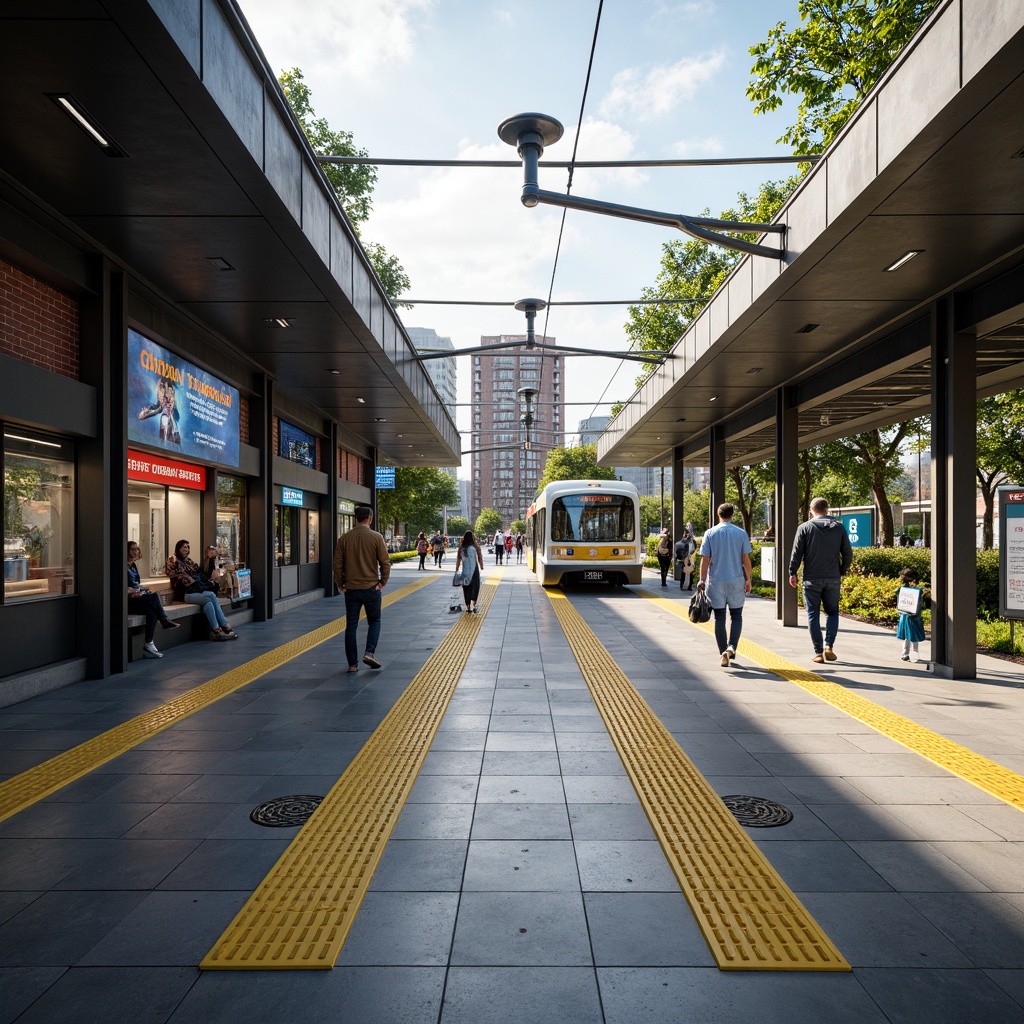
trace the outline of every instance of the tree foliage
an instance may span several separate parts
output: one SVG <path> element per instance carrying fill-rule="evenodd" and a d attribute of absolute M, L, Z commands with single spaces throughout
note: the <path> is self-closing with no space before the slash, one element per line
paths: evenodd
<path fill-rule="evenodd" d="M 767 526 L 767 520 L 764 513 L 764 501 L 773 498 L 775 487 L 775 475 L 774 460 L 746 467 L 734 466 L 728 470 L 726 493 L 728 498 L 733 501 L 742 519 L 743 528 L 750 536 L 754 536 L 756 531 Z"/>
<path fill-rule="evenodd" d="M 641 298 L 659 301 L 649 305 L 630 306 L 624 330 L 631 341 L 631 348 L 639 350 L 670 350 L 682 336 L 741 257 L 740 253 L 697 239 L 678 239 L 663 244 L 660 268 L 653 286 L 642 289 Z M 721 212 L 720 219 L 761 223 L 771 221 L 800 181 L 798 175 L 785 180 L 765 182 L 755 197 L 739 192 L 736 207 Z M 647 364 L 635 383 L 639 387 L 653 371 L 654 364 Z M 754 234 L 736 236 L 755 241 Z M 666 303 L 667 299 L 688 301 Z"/>
<path fill-rule="evenodd" d="M 983 523 L 983 547 L 990 550 L 994 544 L 994 499 L 996 490 L 1001 484 L 1024 483 L 1024 390 L 1017 390 L 980 400 L 977 407 L 977 455 L 976 474 L 985 504 Z"/>
<path fill-rule="evenodd" d="M 565 480 L 615 480 L 614 469 L 597 467 L 597 448 L 596 443 L 569 448 L 554 448 L 548 451 L 544 472 L 538 484 L 538 492 L 550 482 Z"/>
<path fill-rule="evenodd" d="M 449 535 L 460 537 L 472 528 L 470 522 L 467 518 L 460 516 L 449 516 L 447 522 L 448 531 Z"/>
<path fill-rule="evenodd" d="M 311 100 L 311 92 L 300 69 L 296 67 L 281 73 L 278 80 L 291 109 L 303 130 L 315 154 L 319 156 L 337 156 L 366 157 L 368 152 L 357 147 L 352 133 L 333 129 L 326 119 L 316 117 Z M 376 168 L 367 164 L 321 164 L 322 169 L 350 223 L 358 236 L 372 209 L 372 196 L 377 180 Z M 362 241 L 363 248 L 387 295 L 393 302 L 410 287 L 410 281 L 398 259 L 378 243 Z"/>
<path fill-rule="evenodd" d="M 378 520 L 381 525 L 389 524 L 396 536 L 401 532 L 401 524 L 406 523 L 409 536 L 413 536 L 421 530 L 432 532 L 440 528 L 442 520 L 441 511 L 444 505 L 455 505 L 459 499 L 455 480 L 447 473 L 435 467 L 397 467 L 395 489 L 377 490 Z"/>
<path fill-rule="evenodd" d="M 769 30 L 768 39 L 750 48 L 750 54 L 756 58 L 746 95 L 754 102 L 756 113 L 772 112 L 781 106 L 786 93 L 800 98 L 796 123 L 787 129 L 778 142 L 789 144 L 799 153 L 821 152 L 837 135 L 873 85 L 877 82 L 938 0 L 799 0 L 800 27 L 789 29 L 784 21 Z"/>
<path fill-rule="evenodd" d="M 653 528 L 659 530 L 663 525 L 669 528 L 671 533 L 672 519 L 672 508 L 671 501 L 667 496 L 663 505 L 660 497 L 652 495 L 640 495 L 640 535 L 644 536 L 650 533 Z M 664 519 L 661 518 L 664 511 Z"/>
<path fill-rule="evenodd" d="M 487 535 L 492 534 L 502 525 L 503 517 L 499 511 L 493 508 L 488 507 L 481 510 L 476 520 L 475 528 L 475 532 L 478 538 L 486 538 Z"/>

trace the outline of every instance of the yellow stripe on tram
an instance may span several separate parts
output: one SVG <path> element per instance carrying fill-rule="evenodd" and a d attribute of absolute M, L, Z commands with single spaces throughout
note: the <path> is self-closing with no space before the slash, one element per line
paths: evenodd
<path fill-rule="evenodd" d="M 564 594 L 548 590 L 552 605 L 617 750 L 667 858 L 720 970 L 850 971 L 849 964 L 738 823 L 730 811 L 626 677 Z"/>
<path fill-rule="evenodd" d="M 480 630 L 481 616 L 462 615 L 238 914 L 199 966 L 207 970 L 331 969 L 336 962 L 386 844 L 425 759 Z M 481 608 L 485 615 L 502 574 L 500 569 L 483 582 Z"/>
<path fill-rule="evenodd" d="M 778 676 L 794 684 L 960 778 L 1020 810 L 1024 810 L 1024 777 L 912 720 L 794 663 L 744 637 L 741 641 L 743 655 Z M 685 606 L 660 597 L 643 595 L 688 622 Z M 713 623 L 705 623 L 697 627 L 713 633 Z"/>
<path fill-rule="evenodd" d="M 8 818 L 211 704 L 343 632 L 346 620 L 341 617 L 230 670 L 168 702 L 123 723 L 30 769 L 0 783 L 0 822 Z M 438 577 L 432 577 L 412 583 L 386 596 L 381 604 L 385 607 L 408 596 Z"/>

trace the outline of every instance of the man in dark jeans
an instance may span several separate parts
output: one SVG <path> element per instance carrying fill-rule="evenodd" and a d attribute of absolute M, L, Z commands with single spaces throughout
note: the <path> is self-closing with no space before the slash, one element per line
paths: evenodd
<path fill-rule="evenodd" d="M 334 556 L 333 571 L 334 579 L 345 598 L 346 616 L 345 646 L 349 673 L 358 671 L 357 630 L 360 611 L 365 608 L 368 628 L 363 662 L 375 670 L 382 666 L 374 656 L 381 628 L 381 591 L 390 577 L 390 560 L 383 537 L 371 529 L 372 509 L 359 505 L 355 510 L 356 525 L 338 540 Z"/>
<path fill-rule="evenodd" d="M 814 652 L 813 661 L 817 663 L 838 660 L 833 648 L 838 630 L 841 578 L 848 570 L 852 562 L 852 548 L 844 526 L 840 521 L 827 515 L 829 508 L 827 500 L 815 497 L 810 506 L 812 517 L 798 528 L 789 564 L 789 582 L 792 587 L 797 587 L 797 573 L 802 561 L 804 568 L 802 586 L 810 636 Z M 820 621 L 820 610 L 823 605 L 826 616 L 826 629 L 823 643 Z"/>

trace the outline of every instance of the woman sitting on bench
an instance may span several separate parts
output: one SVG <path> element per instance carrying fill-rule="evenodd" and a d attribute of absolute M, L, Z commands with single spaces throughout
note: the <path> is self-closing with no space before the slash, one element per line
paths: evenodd
<path fill-rule="evenodd" d="M 177 628 L 180 624 L 168 618 L 163 608 L 159 595 L 143 587 L 136 561 L 140 554 L 140 546 L 131 540 L 127 545 L 128 613 L 133 614 L 142 614 L 146 617 L 145 632 L 145 643 L 143 651 L 144 658 L 159 658 L 163 656 L 154 645 L 155 625 L 158 618 L 164 629 Z"/>
<path fill-rule="evenodd" d="M 210 627 L 209 640 L 220 641 L 238 638 L 238 634 L 231 630 L 217 598 L 217 585 L 204 575 L 198 564 L 189 558 L 190 546 L 188 540 L 179 540 L 175 546 L 175 553 L 166 560 L 165 573 L 172 582 L 176 601 L 198 605 L 206 616 Z"/>

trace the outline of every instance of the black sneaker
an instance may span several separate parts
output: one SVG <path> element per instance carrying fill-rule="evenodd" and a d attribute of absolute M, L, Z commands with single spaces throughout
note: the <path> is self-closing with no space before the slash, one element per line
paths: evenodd
<path fill-rule="evenodd" d="M 161 620 L 161 624 L 164 629 L 175 629 L 180 627 L 181 623 L 174 620 L 170 620 L 169 618 L 164 618 L 166 619 Z"/>

